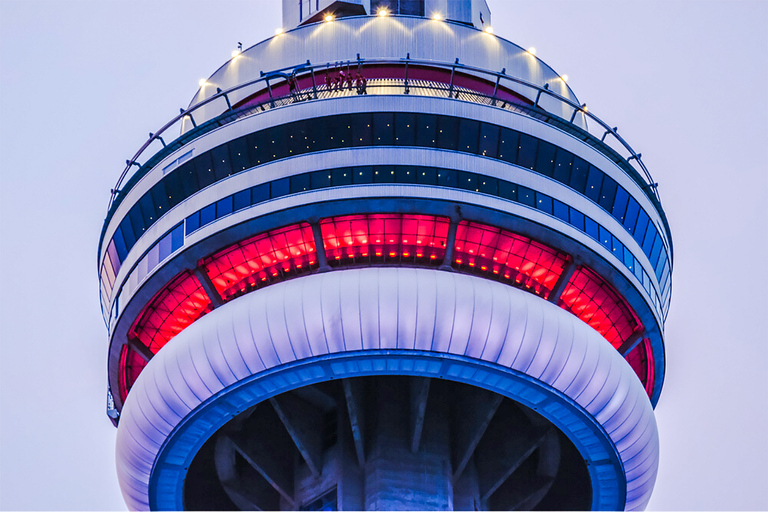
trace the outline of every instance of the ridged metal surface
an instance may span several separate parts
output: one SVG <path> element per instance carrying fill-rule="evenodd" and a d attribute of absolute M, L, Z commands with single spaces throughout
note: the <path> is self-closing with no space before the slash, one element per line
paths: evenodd
<path fill-rule="evenodd" d="M 213 311 L 178 335 L 155 356 L 136 382 L 122 412 L 117 439 L 118 476 L 125 499 L 131 509 L 148 509 L 148 489 L 151 470 L 162 445 L 178 424 L 206 399 L 245 378 L 279 366 L 315 356 L 364 350 L 396 349 L 428 351 L 466 356 L 512 369 L 544 382 L 573 400 L 600 423 L 616 447 L 627 476 L 627 510 L 644 509 L 651 495 L 658 467 L 658 437 L 653 411 L 643 387 L 629 366 L 601 335 L 569 313 L 535 296 L 503 284 L 466 275 L 414 268 L 367 268 L 316 274 L 257 290 Z"/>

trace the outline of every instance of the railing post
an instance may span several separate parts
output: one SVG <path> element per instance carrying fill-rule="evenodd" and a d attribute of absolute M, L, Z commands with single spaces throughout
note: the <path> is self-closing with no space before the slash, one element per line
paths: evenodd
<path fill-rule="evenodd" d="M 575 108 L 570 120 L 570 123 L 573 123 L 577 113 L 581 111 L 586 107 L 586 103 L 584 104 L 582 104 L 580 108 Z"/>
<path fill-rule="evenodd" d="M 601 142 L 605 142 L 604 141 L 606 137 L 609 133 L 617 133 L 618 129 L 617 127 L 613 127 L 612 129 L 607 130 L 604 134 L 601 139 Z"/>
<path fill-rule="evenodd" d="M 456 66 L 459 62 L 459 58 L 456 58 L 454 63 L 451 68 L 452 69 L 451 73 L 451 77 L 449 89 L 449 97 L 452 97 L 454 85 L 454 79 Z"/>
<path fill-rule="evenodd" d="M 166 144 L 161 136 L 159 136 L 158 134 L 157 139 L 159 139 L 163 146 L 164 147 L 166 147 Z M 149 137 L 150 139 L 155 136 L 154 135 L 151 131 L 149 134 Z"/>
<path fill-rule="evenodd" d="M 539 88 L 533 107 L 536 108 L 538 107 L 538 103 L 540 99 L 541 95 L 544 91 L 549 89 L 549 84 L 544 84 L 544 85 L 543 89 Z"/>
<path fill-rule="evenodd" d="M 217 87 L 217 94 L 221 94 L 224 98 L 228 106 L 228 110 L 231 112 L 233 110 L 230 102 L 226 93 L 224 93 L 222 95 L 222 90 L 221 89 Z"/>
<path fill-rule="evenodd" d="M 187 114 L 183 108 L 180 108 L 180 114 L 185 114 L 185 117 L 189 117 L 190 120 L 193 126 L 193 128 L 196 128 L 197 126 L 196 122 L 195 122 L 193 117 L 192 114 L 188 113 Z"/>
<path fill-rule="evenodd" d="M 408 66 L 410 58 L 410 53 L 407 53 L 405 65 L 405 88 L 404 92 L 406 95 L 409 94 L 408 75 Z"/>
<path fill-rule="evenodd" d="M 311 71 L 312 81 L 313 91 L 313 95 L 314 99 L 318 99 L 316 81 L 315 76 L 314 67 L 310 67 Z"/>
<path fill-rule="evenodd" d="M 492 97 L 492 106 L 496 106 L 496 97 L 498 89 L 500 82 L 501 76 L 505 74 L 506 68 L 503 68 L 500 74 L 497 74 L 497 78 L 494 89 Z"/>
<path fill-rule="evenodd" d="M 274 108 L 275 106 L 274 100 L 271 88 L 271 85 L 269 81 L 269 76 L 266 76 L 265 81 L 267 85 L 270 102 L 271 107 Z M 261 76 L 265 76 L 265 74 L 262 70 L 261 73 L 260 71 Z"/>

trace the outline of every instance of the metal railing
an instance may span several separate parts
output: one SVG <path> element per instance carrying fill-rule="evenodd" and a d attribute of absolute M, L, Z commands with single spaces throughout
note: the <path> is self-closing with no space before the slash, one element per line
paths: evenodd
<path fill-rule="evenodd" d="M 461 64 L 458 59 L 452 63 L 412 59 L 409 54 L 403 59 L 360 59 L 358 54 L 357 60 L 317 64 L 313 65 L 309 62 L 264 73 L 258 78 L 216 93 L 186 110 L 180 108 L 180 113 L 155 132 L 149 134 L 149 138 L 129 161 L 111 192 L 104 228 L 124 196 L 122 187 L 132 188 L 132 181 L 137 181 L 169 154 L 202 134 L 241 118 L 263 111 L 298 102 L 357 94 L 357 86 L 330 87 L 317 81 L 317 74 L 355 68 L 364 73 L 366 66 L 383 65 L 404 67 L 404 78 L 380 79 L 369 79 L 364 92 L 371 95 L 400 94 L 440 97 L 485 104 L 522 113 L 553 125 L 570 133 L 600 151 L 622 168 L 644 191 L 657 208 L 668 233 L 669 227 L 662 208 L 657 186 L 638 153 L 618 133 L 616 127 L 612 127 L 588 110 L 586 104 L 579 104 L 552 91 L 547 84 L 540 86 L 506 74 L 504 69 L 498 72 Z M 409 78 L 409 68 L 413 66 L 450 71 L 450 82 L 446 83 Z M 472 76 L 494 84 L 493 94 L 486 94 L 455 84 L 457 73 Z M 254 88 L 250 98 L 260 94 L 265 100 L 233 109 L 229 95 L 247 88 Z M 222 103 L 223 113 L 198 125 L 194 117 L 196 111 L 217 101 Z M 285 90 L 285 86 L 298 76 L 304 81 L 311 76 L 312 87 L 292 88 L 288 94 L 276 95 L 275 86 Z M 183 132 L 171 142 L 166 143 L 162 136 L 178 123 L 181 132 L 185 120 L 192 124 L 192 129 Z M 501 91 L 512 92 L 534 100 L 527 104 L 523 101 L 512 102 L 499 96 Z M 156 140 L 163 145 L 142 165 L 138 160 Z M 556 106 L 547 110 L 540 106 L 544 101 Z M 558 110 L 566 114 L 563 118 L 551 111 Z M 263 84 L 262 88 L 254 87 Z"/>

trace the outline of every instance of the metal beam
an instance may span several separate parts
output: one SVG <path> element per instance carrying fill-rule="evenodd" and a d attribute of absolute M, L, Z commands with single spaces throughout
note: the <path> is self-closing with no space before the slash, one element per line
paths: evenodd
<path fill-rule="evenodd" d="M 502 400 L 503 396 L 478 388 L 469 388 L 457 398 L 457 408 L 455 412 L 455 430 L 456 436 L 453 481 L 458 479 L 469 461 Z"/>
<path fill-rule="evenodd" d="M 488 438 L 482 448 L 478 450 L 478 456 L 476 462 L 478 469 L 481 496 L 482 500 L 487 500 L 520 466 L 540 445 L 548 433 L 548 430 L 529 427 L 522 432 L 515 432 L 514 435 L 509 435 L 508 425 L 500 425 L 488 433 Z"/>
<path fill-rule="evenodd" d="M 337 405 L 336 399 L 314 386 L 305 386 L 292 391 L 293 394 L 326 412 L 334 409 Z"/>
<path fill-rule="evenodd" d="M 302 457 L 315 477 L 319 476 L 322 471 L 322 427 L 323 423 L 322 412 L 303 400 L 289 393 L 285 393 L 276 397 L 271 398 L 270 402 L 292 439 Z"/>
<path fill-rule="evenodd" d="M 218 292 L 205 270 L 197 266 L 193 271 L 194 275 L 198 278 L 198 280 L 211 301 L 213 308 L 219 307 L 224 304 L 224 302 Z"/>
<path fill-rule="evenodd" d="M 409 379 L 410 393 L 410 421 L 411 443 L 411 452 L 416 454 L 418 451 L 423 429 L 428 395 L 431 379 L 423 377 L 414 377 Z"/>
<path fill-rule="evenodd" d="M 274 443 L 270 442 L 267 436 L 247 436 L 242 433 L 230 433 L 226 435 L 233 443 L 236 451 L 284 498 L 295 508 L 295 504 L 293 496 L 293 481 L 292 476 L 278 461 L 284 461 L 286 453 L 279 453 Z"/>
<path fill-rule="evenodd" d="M 364 421 L 361 383 L 356 379 L 343 379 L 343 385 L 354 443 L 359 467 L 363 468 L 365 463 L 364 442 Z"/>

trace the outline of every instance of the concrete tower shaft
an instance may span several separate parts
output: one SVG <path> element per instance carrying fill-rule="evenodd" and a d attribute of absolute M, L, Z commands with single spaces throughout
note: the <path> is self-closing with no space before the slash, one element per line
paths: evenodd
<path fill-rule="evenodd" d="M 112 196 L 99 247 L 102 305 L 110 336 L 108 413 L 118 427 L 118 473 L 126 501 L 132 509 L 643 509 L 651 494 L 658 464 L 658 437 L 653 413 L 665 371 L 663 327 L 670 297 L 672 249 L 669 228 L 652 180 L 639 155 L 618 134 L 577 99 L 562 77 L 536 57 L 486 29 L 491 17 L 484 2 L 467 1 L 435 16 L 442 3 L 434 1 L 297 1 L 284 3 L 285 31 L 237 54 L 202 84 L 189 106 L 154 135 L 128 164 Z"/>

